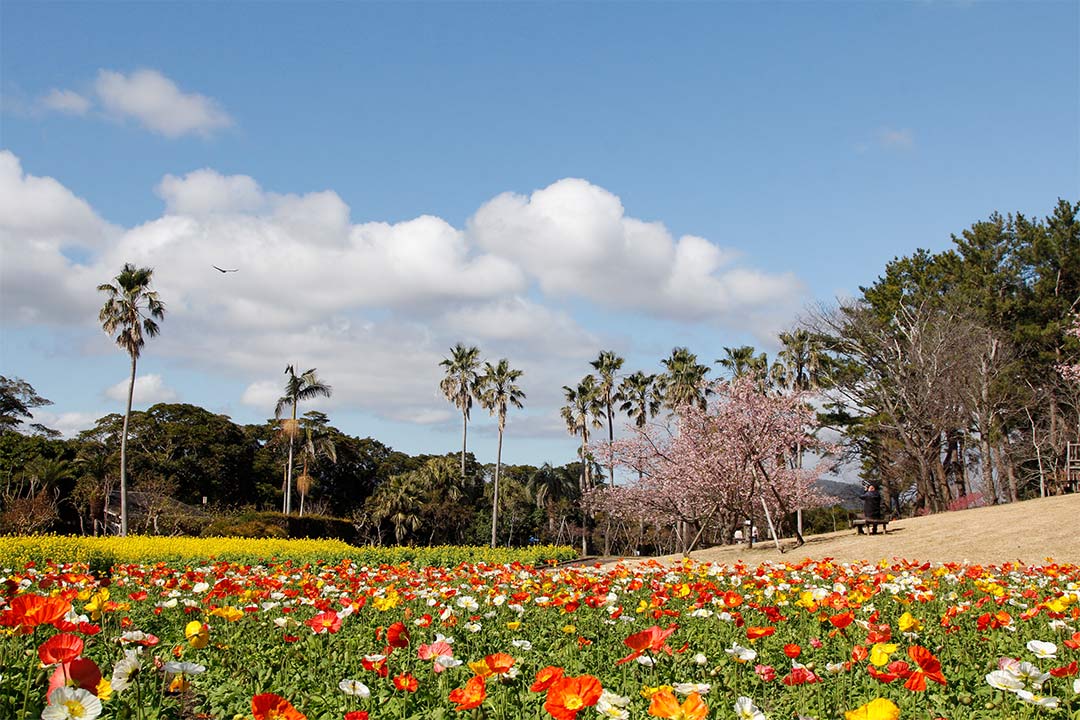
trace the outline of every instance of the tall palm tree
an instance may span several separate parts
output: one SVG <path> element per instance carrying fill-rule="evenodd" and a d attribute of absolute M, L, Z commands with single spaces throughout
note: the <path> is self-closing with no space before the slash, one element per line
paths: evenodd
<path fill-rule="evenodd" d="M 522 409 L 522 401 L 526 398 L 525 394 L 515 383 L 523 375 L 523 371 L 509 368 L 508 359 L 502 358 L 495 367 L 489 362 L 485 362 L 485 370 L 478 383 L 478 398 L 482 406 L 492 415 L 498 417 L 498 437 L 496 470 L 494 478 L 491 539 L 491 548 L 496 547 L 496 536 L 499 496 L 499 483 L 501 471 L 501 452 L 507 412 L 509 405 Z"/>
<path fill-rule="evenodd" d="M 601 351 L 597 359 L 589 364 L 597 371 L 598 381 L 598 393 L 606 411 L 606 421 L 609 433 L 609 443 L 613 442 L 613 425 L 614 415 L 613 408 L 616 389 L 616 377 L 624 362 L 623 358 L 610 351 Z M 610 484 L 614 487 L 614 464 L 608 464 Z"/>
<path fill-rule="evenodd" d="M 734 380 L 748 375 L 762 376 L 767 370 L 767 358 L 765 353 L 756 354 L 753 346 L 746 345 L 733 348 L 724 347 L 725 357 L 715 361 L 728 371 Z"/>
<path fill-rule="evenodd" d="M 446 368 L 446 374 L 439 386 L 447 400 L 461 410 L 463 418 L 463 445 L 461 455 L 461 475 L 465 477 L 465 460 L 467 441 L 467 427 L 473 400 L 476 395 L 476 388 L 479 378 L 480 357 L 478 347 L 468 347 L 459 342 L 452 348 L 450 357 L 440 362 L 440 366 Z"/>
<path fill-rule="evenodd" d="M 706 406 L 706 398 L 713 392 L 708 388 L 706 376 L 710 371 L 710 367 L 697 363 L 697 356 L 684 347 L 674 347 L 670 356 L 662 361 L 666 371 L 658 378 L 658 383 L 663 393 L 664 404 L 673 411 L 685 404 L 694 404 L 702 408 Z"/>
<path fill-rule="evenodd" d="M 581 435 L 582 441 L 580 451 L 582 465 L 579 490 L 582 495 L 590 488 L 591 483 L 588 447 L 590 427 L 595 428 L 602 427 L 602 419 L 603 407 L 594 375 L 587 375 L 574 387 L 564 386 L 563 390 L 567 405 L 561 408 L 560 415 L 565 422 L 568 432 L 573 436 Z M 587 539 L 583 534 L 582 541 L 582 553 L 587 555 Z"/>
<path fill-rule="evenodd" d="M 99 320 L 105 333 L 111 336 L 115 335 L 115 342 L 128 353 L 131 359 L 131 372 L 121 440 L 120 474 L 121 536 L 126 536 L 128 527 L 127 506 L 126 449 L 137 363 L 147 337 L 155 337 L 160 331 L 158 322 L 164 319 L 165 307 L 154 290 L 149 289 L 153 274 L 153 268 L 138 268 L 126 262 L 112 284 L 107 283 L 98 286 L 98 291 L 107 293 L 107 299 L 99 313 Z"/>
<path fill-rule="evenodd" d="M 319 380 L 314 367 L 300 375 L 296 375 L 294 367 L 291 363 L 284 372 L 288 376 L 285 387 L 285 393 L 278 401 L 275 408 L 275 418 L 280 420 L 285 407 L 291 408 L 291 419 L 283 424 L 289 440 L 283 503 L 283 513 L 290 514 L 292 509 L 291 501 L 294 442 L 299 433 L 299 425 L 297 421 L 297 408 L 300 402 L 320 396 L 329 398 L 332 393 L 332 388 Z"/>
<path fill-rule="evenodd" d="M 631 421 L 639 428 L 644 427 L 650 418 L 658 414 L 662 404 L 662 395 L 657 385 L 657 376 L 653 374 L 647 375 L 640 370 L 623 379 L 613 399 L 620 403 L 619 408 L 620 412 L 626 413 Z"/>

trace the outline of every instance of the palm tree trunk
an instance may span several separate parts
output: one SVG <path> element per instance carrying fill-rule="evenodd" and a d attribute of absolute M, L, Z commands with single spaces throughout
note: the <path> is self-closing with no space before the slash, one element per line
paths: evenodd
<path fill-rule="evenodd" d="M 607 408 L 607 418 L 609 434 L 609 445 L 613 444 L 613 411 L 611 401 L 609 398 Z M 614 463 L 612 462 L 609 466 L 609 477 L 611 486 L 615 487 L 614 476 Z"/>
<path fill-rule="evenodd" d="M 466 445 L 467 439 L 467 417 L 463 411 L 463 447 L 461 455 L 461 475 L 463 479 L 466 473 L 465 466 Z"/>
<path fill-rule="evenodd" d="M 500 417 L 497 451 L 497 461 L 494 479 L 494 485 L 492 519 L 491 544 L 492 549 L 496 547 L 496 538 L 498 514 L 499 488 L 499 483 L 501 467 L 501 450 L 502 446 L 504 425 Z"/>
<path fill-rule="evenodd" d="M 292 423 L 289 429 L 289 448 L 287 464 L 286 481 L 286 488 L 284 502 L 284 512 L 286 515 L 291 514 L 291 500 L 294 438 L 296 426 L 296 413 L 297 399 L 293 397 L 292 410 Z"/>
<path fill-rule="evenodd" d="M 132 360 L 130 381 L 121 439 L 120 480 L 121 527 L 120 535 L 126 538 L 128 527 L 127 498 L 126 465 L 126 447 L 136 373 L 137 358 L 133 355 Z"/>

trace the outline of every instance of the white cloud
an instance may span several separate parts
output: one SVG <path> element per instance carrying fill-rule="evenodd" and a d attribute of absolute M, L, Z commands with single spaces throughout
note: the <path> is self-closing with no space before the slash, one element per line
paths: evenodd
<path fill-rule="evenodd" d="M 555 297 L 582 297 L 607 307 L 644 312 L 657 316 L 682 320 L 731 320 L 755 305 L 791 302 L 801 290 L 800 282 L 791 274 L 772 275 L 735 266 L 736 254 L 702 238 L 687 235 L 675 240 L 662 223 L 646 222 L 626 215 L 618 196 L 580 179 L 563 179 L 527 197 L 505 192 L 482 206 L 468 223 L 468 235 L 482 248 L 517 262 L 535 276 L 545 294 Z"/>
<path fill-rule="evenodd" d="M 100 250 L 120 232 L 100 218 L 86 202 L 52 178 L 34 176 L 24 172 L 18 158 L 10 151 L 0 151 L 0 302 L 0 317 L 6 323 L 25 323 L 62 320 L 75 314 L 94 293 L 95 281 L 88 276 L 89 269 L 68 259 L 71 252 L 92 253 Z"/>
<path fill-rule="evenodd" d="M 150 374 L 137 374 L 133 396 L 133 407 L 140 407 L 152 405 L 157 403 L 174 401 L 177 397 L 177 393 L 172 389 L 166 386 L 160 374 L 148 373 Z M 126 404 L 129 387 L 130 378 L 126 378 L 106 389 L 105 394 L 107 398 Z"/>
<path fill-rule="evenodd" d="M 282 391 L 285 364 L 316 369 L 335 388 L 331 400 L 318 400 L 310 408 L 358 411 L 405 423 L 453 426 L 459 417 L 439 391 L 440 363 L 457 340 L 479 345 L 488 360 L 504 357 L 522 371 L 529 411 L 521 416 L 522 430 L 557 436 L 561 386 L 577 382 L 601 347 L 642 355 L 642 344 L 683 345 L 688 324 L 661 338 L 652 333 L 667 318 L 700 323 L 709 336 L 722 321 L 763 328 L 784 325 L 784 308 L 799 285 L 793 276 L 756 270 L 735 253 L 699 236 L 672 237 L 663 225 L 628 217 L 614 194 L 581 180 L 563 180 L 528 197 L 502 194 L 480 208 L 464 230 L 429 214 L 401 222 L 351 222 L 348 205 L 331 189 L 296 195 L 270 192 L 248 175 L 226 176 L 208 168 L 164 177 L 155 189 L 164 202 L 163 215 L 126 230 L 107 226 L 86 203 L 53 179 L 25 175 L 12 153 L 0 153 L 0 237 L 7 257 L 18 257 L 19 263 L 3 262 L 3 322 L 80 325 L 102 350 L 115 351 L 96 323 L 102 299 L 95 286 L 111 279 L 125 262 L 154 268 L 154 285 L 168 309 L 161 336 L 152 340 L 153 357 L 235 382 L 234 397 L 220 396 L 219 403 L 240 402 L 269 418 Z M 158 375 L 140 375 L 135 394 L 141 404 L 177 398 Z M 655 316 L 648 337 L 635 337 L 636 325 L 612 329 L 607 318 L 640 320 L 644 312 Z M 66 243 L 85 243 L 78 263 L 65 254 Z M 109 389 L 110 399 L 125 399 L 126 380 Z M 210 266 L 239 269 L 222 275 Z"/>
<path fill-rule="evenodd" d="M 106 110 L 118 116 L 134 118 L 148 129 L 170 138 L 191 134 L 207 136 L 218 130 L 232 126 L 234 120 L 212 99 L 196 93 L 185 93 L 171 80 L 156 70 L 142 69 L 128 75 L 118 72 L 101 69 L 94 84 L 97 95 Z"/>
<path fill-rule="evenodd" d="M 89 110 L 91 106 L 90 100 L 75 91 L 64 89 L 53 89 L 40 99 L 40 105 L 46 109 L 66 114 L 84 116 Z"/>
<path fill-rule="evenodd" d="M 68 412 L 55 413 L 35 408 L 32 422 L 41 424 L 48 428 L 59 431 L 64 438 L 73 438 L 81 432 L 93 427 L 99 416 L 93 413 L 72 411 Z M 20 428 L 25 431 L 29 429 L 25 425 Z"/>
<path fill-rule="evenodd" d="M 254 212 L 259 210 L 265 205 L 265 196 L 255 179 L 245 175 L 224 176 L 211 169 L 205 168 L 190 173 L 182 178 L 169 174 L 165 176 L 156 188 L 157 194 L 165 200 L 167 213 L 175 215 L 187 215 L 195 217 L 203 217 L 217 213 L 231 213 Z"/>

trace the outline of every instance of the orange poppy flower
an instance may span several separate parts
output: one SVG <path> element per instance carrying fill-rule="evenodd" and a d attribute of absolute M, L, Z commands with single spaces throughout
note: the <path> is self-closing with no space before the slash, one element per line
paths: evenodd
<path fill-rule="evenodd" d="M 255 720 L 307 720 L 306 716 L 294 708 L 289 701 L 273 693 L 258 694 L 252 698 L 252 712 Z"/>
<path fill-rule="evenodd" d="M 396 676 L 393 679 L 393 683 L 396 689 L 406 692 L 415 692 L 418 687 L 418 682 L 415 677 L 408 673 L 404 673 Z"/>
<path fill-rule="evenodd" d="M 775 633 L 775 627 L 768 626 L 766 627 L 752 626 L 747 628 L 746 635 L 749 640 L 756 640 L 760 638 L 770 636 Z"/>
<path fill-rule="evenodd" d="M 671 690 L 664 689 L 653 694 L 648 711 L 651 716 L 676 720 L 703 720 L 710 710 L 696 691 L 690 694 L 681 706 Z"/>
<path fill-rule="evenodd" d="M 529 689 L 533 692 L 542 692 L 547 690 L 554 682 L 563 677 L 564 673 L 563 668 L 555 666 L 549 666 L 538 671 L 534 682 Z"/>
<path fill-rule="evenodd" d="M 51 637 L 40 645 L 38 649 L 38 654 L 43 664 L 50 665 L 69 662 L 80 656 L 84 648 L 84 641 L 77 636 L 65 633 L 61 633 Z"/>
<path fill-rule="evenodd" d="M 786 644 L 783 649 L 784 653 L 788 658 L 793 659 L 797 659 L 801 654 L 801 647 L 797 644 Z"/>
<path fill-rule="evenodd" d="M 9 609 L 0 615 L 0 625 L 18 628 L 21 634 L 29 634 L 36 626 L 53 624 L 63 619 L 66 614 L 71 610 L 71 603 L 59 597 L 42 596 L 30 594 L 23 594 L 15 597 L 10 603 Z"/>
<path fill-rule="evenodd" d="M 470 710 L 479 706 L 483 702 L 486 697 L 486 687 L 484 678 L 478 675 L 471 678 L 464 687 L 455 689 L 449 693 L 448 699 L 452 702 L 456 704 L 455 710 L 460 711 Z"/>
<path fill-rule="evenodd" d="M 635 659 L 647 651 L 655 652 L 663 650 L 671 654 L 671 648 L 666 645 L 666 639 L 678 628 L 674 624 L 665 629 L 654 626 L 638 633 L 633 634 L 624 640 L 624 644 L 631 648 L 633 652 L 629 655 L 617 661 L 616 664 L 622 664 Z"/>
<path fill-rule="evenodd" d="M 584 708 L 596 705 L 603 691 L 602 687 L 598 679 L 592 676 L 586 675 L 575 677 L 562 677 L 555 681 L 548 689 L 544 708 L 557 720 L 575 720 L 579 711 Z"/>
<path fill-rule="evenodd" d="M 927 648 L 920 646 L 913 646 L 907 649 L 909 657 L 915 662 L 917 669 L 913 670 L 905 683 L 905 687 L 912 691 L 924 691 L 926 687 L 926 680 L 929 679 L 942 685 L 946 685 L 946 680 L 941 671 L 940 661 Z"/>

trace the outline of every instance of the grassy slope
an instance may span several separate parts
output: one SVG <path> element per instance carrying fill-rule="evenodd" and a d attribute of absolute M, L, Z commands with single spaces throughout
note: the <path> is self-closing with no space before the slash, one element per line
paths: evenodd
<path fill-rule="evenodd" d="M 751 550 L 741 546 L 716 547 L 694 552 L 691 557 L 700 561 L 731 563 L 740 560 L 755 564 L 768 560 L 784 559 L 795 562 L 807 557 L 817 559 L 828 557 L 841 561 L 879 560 L 897 558 L 932 561 L 965 561 L 987 564 L 1019 560 L 1029 564 L 1042 564 L 1049 558 L 1064 562 L 1080 562 L 1080 494 L 1074 494 L 896 521 L 890 524 L 888 535 L 860 536 L 852 529 L 807 537 L 807 544 L 780 555 L 772 542 L 760 542 Z M 786 540 L 781 545 L 791 548 L 794 542 Z M 667 556 L 676 561 L 679 556 Z"/>

